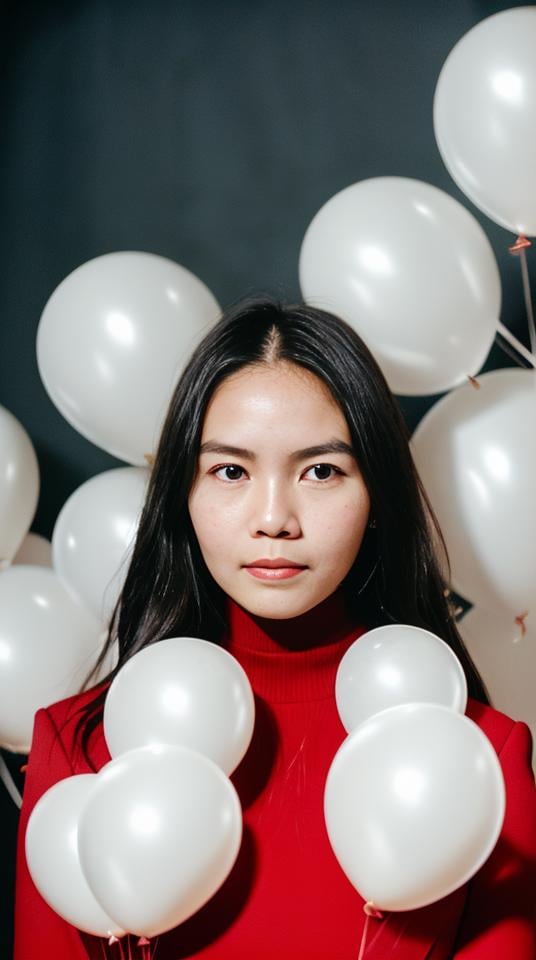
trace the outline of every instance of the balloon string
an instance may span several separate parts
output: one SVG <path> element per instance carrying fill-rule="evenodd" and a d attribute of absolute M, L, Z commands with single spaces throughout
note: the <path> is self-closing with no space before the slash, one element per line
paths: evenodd
<path fill-rule="evenodd" d="M 0 778 L 3 782 L 7 790 L 15 804 L 20 810 L 22 803 L 22 798 L 17 788 L 6 763 L 1 754 L 0 755 Z"/>
<path fill-rule="evenodd" d="M 383 915 L 381 911 L 376 908 L 372 902 L 368 901 L 363 906 L 363 910 L 365 914 L 365 920 L 359 953 L 357 960 L 362 960 L 364 955 L 368 931 L 368 928 L 370 917 L 374 917 L 378 919 L 383 919 Z"/>
<path fill-rule="evenodd" d="M 526 253 L 524 247 L 520 252 L 520 258 L 523 287 L 529 331 L 532 354 L 536 354 L 536 331 L 532 301 L 530 282 Z"/>
<path fill-rule="evenodd" d="M 500 320 L 497 326 L 497 334 L 503 337 L 526 361 L 534 367 L 536 367 L 536 358 L 509 330 Z M 499 345 L 505 349 L 504 345 L 499 340 Z"/>
<path fill-rule="evenodd" d="M 153 941 L 149 940 L 144 937 L 140 937 L 137 941 L 137 946 L 140 948 L 141 960 L 154 960 L 158 944 L 159 936 Z M 125 942 L 128 949 L 128 959 L 123 946 L 123 941 L 111 935 L 108 944 L 112 944 L 118 943 L 118 947 L 120 960 L 133 960 L 133 956 L 131 948 L 131 938 L 128 934 Z M 107 955 L 103 939 L 101 939 L 101 946 L 104 958 L 106 960 Z"/>
<path fill-rule="evenodd" d="M 153 945 L 151 941 L 148 938 L 141 936 L 137 942 L 138 947 L 140 947 L 141 956 L 141 960 L 152 960 L 152 956 L 154 956 L 152 949 Z M 158 937 L 154 945 L 154 950 L 156 953 L 156 946 L 158 941 Z"/>
<path fill-rule="evenodd" d="M 523 290 L 528 324 L 532 355 L 536 354 L 536 328 L 535 324 L 527 260 L 526 251 L 532 244 L 525 236 L 520 235 L 515 242 L 509 249 L 512 254 L 519 254 L 520 260 Z"/>
<path fill-rule="evenodd" d="M 368 914 L 366 914 L 361 943 L 359 953 L 357 960 L 362 960 L 364 953 L 366 943 L 368 928 L 370 917 Z"/>
<path fill-rule="evenodd" d="M 520 356 L 519 353 L 507 346 L 501 339 L 497 339 L 497 344 L 516 364 L 524 369 L 527 369 Z M 498 336 L 500 331 L 497 331 Z"/>

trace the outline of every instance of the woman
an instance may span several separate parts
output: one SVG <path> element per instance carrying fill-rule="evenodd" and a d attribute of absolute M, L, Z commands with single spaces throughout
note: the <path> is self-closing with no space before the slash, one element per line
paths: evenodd
<path fill-rule="evenodd" d="M 495 851 L 471 882 L 434 905 L 370 920 L 365 958 L 488 960 L 498 957 L 535 958 L 534 865 L 536 858 L 536 794 L 530 767 L 530 729 L 491 709 L 482 681 L 463 646 L 446 599 L 446 550 L 440 565 L 433 546 L 443 542 L 409 453 L 407 429 L 381 372 L 361 339 L 336 316 L 304 305 L 285 307 L 269 299 L 244 301 L 225 315 L 196 350 L 174 393 L 164 425 L 126 581 L 110 630 L 109 644 L 119 638 L 119 663 L 105 684 L 37 713 L 20 824 L 15 960 L 102 957 L 104 942 L 77 932 L 45 905 L 28 876 L 23 851 L 24 832 L 31 808 L 46 789 L 65 776 L 99 769 L 110 758 L 102 734 L 102 709 L 109 681 L 127 660 L 146 645 L 171 636 L 198 636 L 225 646 L 245 668 L 256 695 L 256 724 L 252 744 L 233 778 L 244 810 L 244 838 L 236 865 L 219 891 L 195 916 L 160 938 L 156 958 L 243 958 L 356 958 L 364 922 L 363 901 L 338 867 L 325 831 L 322 803 L 326 774 L 345 735 L 333 700 L 335 675 L 341 656 L 361 632 L 392 621 L 418 625 L 438 634 L 451 646 L 464 666 L 470 695 L 467 712 L 491 740 L 500 757 L 507 787 L 507 810 L 503 830 Z"/>

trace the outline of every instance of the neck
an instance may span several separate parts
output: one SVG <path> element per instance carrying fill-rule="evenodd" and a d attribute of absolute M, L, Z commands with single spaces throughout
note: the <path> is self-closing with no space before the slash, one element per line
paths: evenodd
<path fill-rule="evenodd" d="M 276 619 L 257 616 L 248 612 L 232 600 L 228 599 L 228 618 L 231 626 L 239 629 L 241 636 L 239 645 L 248 646 L 248 639 L 254 640 L 255 648 L 274 652 L 286 650 L 306 650 L 315 647 L 333 644 L 350 630 L 355 622 L 351 619 L 347 610 L 342 591 L 338 590 L 329 597 L 307 612 L 298 616 L 286 619 Z"/>
<path fill-rule="evenodd" d="M 316 699 L 333 695 L 336 671 L 341 658 L 351 644 L 366 629 L 348 613 L 342 592 L 339 590 L 311 610 L 299 616 L 283 620 L 255 616 L 229 598 L 227 605 L 228 629 L 223 643 L 244 667 L 255 691 L 269 699 L 278 700 Z"/>

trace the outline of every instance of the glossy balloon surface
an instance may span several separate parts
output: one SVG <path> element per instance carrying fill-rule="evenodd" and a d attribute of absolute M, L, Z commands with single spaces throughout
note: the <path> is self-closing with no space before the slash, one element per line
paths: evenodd
<path fill-rule="evenodd" d="M 342 868 L 362 896 L 381 910 L 413 910 L 440 899 L 466 882 L 486 860 L 498 840 L 504 817 L 505 791 L 499 760 L 489 740 L 472 721 L 443 706 L 416 703 L 390 708 L 374 715 L 350 734 L 338 751 L 329 772 L 325 792 L 325 816 L 331 844 Z"/>
<path fill-rule="evenodd" d="M 10 562 L 20 547 L 33 519 L 38 501 L 40 481 L 37 458 L 30 438 L 21 423 L 5 408 L 0 405 L 0 570 Z"/>
<path fill-rule="evenodd" d="M 338 711 L 346 731 L 350 732 L 375 713 L 392 706 L 418 701 L 441 704 L 463 714 L 467 703 L 467 684 L 462 666 L 453 651 L 445 642 L 429 631 L 406 624 L 391 624 L 371 630 L 359 637 L 343 656 L 337 672 L 335 689 Z"/>
<path fill-rule="evenodd" d="M 534 507 L 534 479 L 536 475 L 536 373 L 509 367 L 479 375 L 479 390 L 468 384 L 441 398 L 421 420 L 411 440 L 413 455 L 445 538 L 452 566 L 452 585 L 457 592 L 472 602 L 490 609 L 508 610 L 516 617 L 530 606 L 536 581 L 536 511 Z"/>
<path fill-rule="evenodd" d="M 218 318 L 220 306 L 203 282 L 184 267 L 166 258 L 143 252 L 120 251 L 98 257 L 83 264 L 65 278 L 48 300 L 40 320 L 37 337 L 37 359 L 42 380 L 52 400 L 66 419 L 84 436 L 112 454 L 132 464 L 145 465 L 145 455 L 154 453 L 172 391 L 193 349 Z"/>
<path fill-rule="evenodd" d="M 536 8 L 532 5 L 502 11 L 480 22 L 461 38 L 445 61 L 438 80 L 434 101 L 434 129 L 440 153 L 453 179 L 474 204 L 500 225 L 519 234 L 536 235 L 536 196 L 533 173 L 536 163 L 536 125 L 534 121 L 536 106 Z"/>
<path fill-rule="evenodd" d="M 113 935 L 122 936 L 124 932 L 102 909 L 90 889 L 81 868 L 78 853 L 78 825 L 81 812 L 85 805 L 97 780 L 97 774 L 83 774 L 65 778 L 50 788 L 38 801 L 29 818 L 25 840 L 26 857 L 30 873 L 37 888 L 47 903 L 69 923 L 86 932 L 103 937 Z"/>
<path fill-rule="evenodd" d="M 156 746 L 134 750 L 112 761 L 99 772 L 99 780 L 81 816 L 79 831 L 80 860 L 89 885 L 99 902 L 130 932 L 148 937 L 155 936 L 181 923 L 202 906 L 218 889 L 232 868 L 240 846 L 242 827 L 240 803 L 233 785 L 217 766 L 199 753 L 180 747 Z"/>
<path fill-rule="evenodd" d="M 0 574 L 0 743 L 13 751 L 27 753 L 30 747 L 34 715 L 37 709 L 78 692 L 87 674 L 93 666 L 102 643 L 102 626 L 85 608 L 71 597 L 53 571 L 40 566 L 13 566 Z"/>
<path fill-rule="evenodd" d="M 252 737 L 255 715 L 253 694 L 247 676 L 237 660 L 216 644 L 196 638 L 178 637 L 160 641 L 141 650 L 124 665 L 110 686 L 104 706 L 104 733 L 111 755 L 115 757 L 135 747 L 160 743 L 190 747 L 208 756 L 230 776 L 244 755 Z"/>
<path fill-rule="evenodd" d="M 305 301 L 338 314 L 355 328 L 372 352 L 394 393 L 416 395 L 436 393 L 457 386 L 480 369 L 493 341 L 500 312 L 501 292 L 499 273 L 490 243 L 477 221 L 461 204 L 436 187 L 422 181 L 396 177 L 381 177 L 354 183 L 331 198 L 316 214 L 305 234 L 300 254 L 300 282 Z"/>
<path fill-rule="evenodd" d="M 149 478 L 149 470 L 145 468 L 122 467 L 99 474 L 91 478 L 74 491 L 62 508 L 55 524 L 52 540 L 54 568 L 70 592 L 78 599 L 100 620 L 106 624 L 112 613 L 124 581 Z"/>

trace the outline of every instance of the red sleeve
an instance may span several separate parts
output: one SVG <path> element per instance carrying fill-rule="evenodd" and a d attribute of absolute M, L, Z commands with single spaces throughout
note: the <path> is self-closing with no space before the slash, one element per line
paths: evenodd
<path fill-rule="evenodd" d="M 536 789 L 531 764 L 532 743 L 531 732 L 526 723 L 516 722 L 499 754 L 506 785 L 506 810 L 503 828 L 496 847 L 489 858 L 470 883 L 467 902 L 457 937 L 453 960 L 504 960 L 509 957 L 518 960 L 536 960 Z"/>
<path fill-rule="evenodd" d="M 87 960 L 88 956 L 84 948 L 78 931 L 59 916 L 43 899 L 35 887 L 28 871 L 24 847 L 26 828 L 30 814 L 38 799 L 55 783 L 71 775 L 73 771 L 55 726 L 47 710 L 42 709 L 36 712 L 32 741 L 24 787 L 17 842 L 15 906 L 15 943 L 13 960 L 30 960 L 35 957 L 41 960 Z"/>

